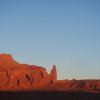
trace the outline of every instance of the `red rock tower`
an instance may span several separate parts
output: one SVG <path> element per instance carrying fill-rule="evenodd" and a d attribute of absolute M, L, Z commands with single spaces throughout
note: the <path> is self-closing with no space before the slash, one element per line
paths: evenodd
<path fill-rule="evenodd" d="M 50 83 L 54 83 L 57 79 L 57 74 L 56 65 L 53 65 L 53 67 L 50 73 Z"/>

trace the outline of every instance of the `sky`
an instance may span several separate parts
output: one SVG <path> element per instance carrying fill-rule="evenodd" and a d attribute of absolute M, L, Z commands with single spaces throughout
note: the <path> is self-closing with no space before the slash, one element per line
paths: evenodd
<path fill-rule="evenodd" d="M 13 55 L 14 59 L 21 63 L 35 64 L 40 66 L 44 66 L 48 71 L 49 73 L 52 68 L 53 64 L 56 64 L 57 68 L 58 79 L 100 79 L 100 0 L 0 0 L 0 54 L 4 53 L 8 53 Z"/>

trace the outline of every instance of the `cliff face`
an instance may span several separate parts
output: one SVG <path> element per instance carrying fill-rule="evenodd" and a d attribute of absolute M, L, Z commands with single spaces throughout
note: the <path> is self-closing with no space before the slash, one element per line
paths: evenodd
<path fill-rule="evenodd" d="M 32 65 L 24 64 L 20 64 L 12 58 L 12 56 L 8 54 L 1 54 L 0 57 L 0 90 L 34 90 L 50 84 L 51 84 L 51 81 L 54 82 L 56 81 L 56 77 L 57 77 L 55 73 L 55 69 L 57 68 L 53 68 L 52 70 L 52 73 L 49 75 L 46 70 L 46 69 L 40 66 Z"/>
<path fill-rule="evenodd" d="M 53 65 L 53 67 L 49 75 L 46 70 L 46 69 L 40 66 L 24 64 L 21 64 L 14 60 L 11 55 L 7 54 L 1 54 L 0 57 L 0 91 L 19 91 L 36 90 L 46 90 L 61 91 L 65 91 L 84 92 L 91 92 L 100 93 L 100 80 L 57 80 L 57 74 L 56 65 Z"/>

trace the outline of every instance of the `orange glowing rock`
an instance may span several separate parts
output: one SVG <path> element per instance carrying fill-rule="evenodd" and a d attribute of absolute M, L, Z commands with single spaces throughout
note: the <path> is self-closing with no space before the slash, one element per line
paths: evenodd
<path fill-rule="evenodd" d="M 51 73 L 51 75 L 48 74 L 45 68 L 39 66 L 33 65 L 23 64 L 19 64 L 17 61 L 13 60 L 12 56 L 8 54 L 1 54 L 0 57 L 0 90 L 33 90 L 47 85 L 50 84 L 51 81 L 55 81 L 56 80 L 56 76 L 52 75 L 55 73 Z"/>
<path fill-rule="evenodd" d="M 0 91 L 23 91 L 38 90 L 61 91 L 65 91 L 84 92 L 91 92 L 100 93 L 100 80 L 68 80 L 57 80 L 57 74 L 56 65 L 53 65 L 53 67 L 50 73 L 51 74 L 48 74 L 46 69 L 40 66 L 35 65 L 21 64 L 14 60 L 10 54 L 0 54 Z"/>

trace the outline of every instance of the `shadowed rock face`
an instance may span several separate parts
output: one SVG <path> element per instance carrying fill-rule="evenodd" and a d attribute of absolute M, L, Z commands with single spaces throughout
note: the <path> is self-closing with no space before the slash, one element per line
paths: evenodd
<path fill-rule="evenodd" d="M 56 65 L 53 65 L 53 67 L 49 75 L 46 70 L 46 69 L 40 66 L 24 64 L 21 64 L 14 60 L 11 55 L 7 54 L 1 54 L 0 57 L 0 91 L 23 91 L 34 90 L 57 91 L 65 91 L 84 92 L 91 92 L 100 93 L 100 80 L 57 80 L 57 74 Z"/>
<path fill-rule="evenodd" d="M 33 65 L 23 64 L 19 64 L 17 61 L 13 60 L 12 56 L 8 54 L 1 54 L 0 57 L 0 90 L 31 90 L 35 89 L 33 90 L 40 88 L 49 84 L 51 84 L 51 80 L 52 82 L 56 81 L 55 70 L 57 68 L 53 68 L 51 74 L 49 75 L 46 70 L 46 69 L 40 66 Z"/>

